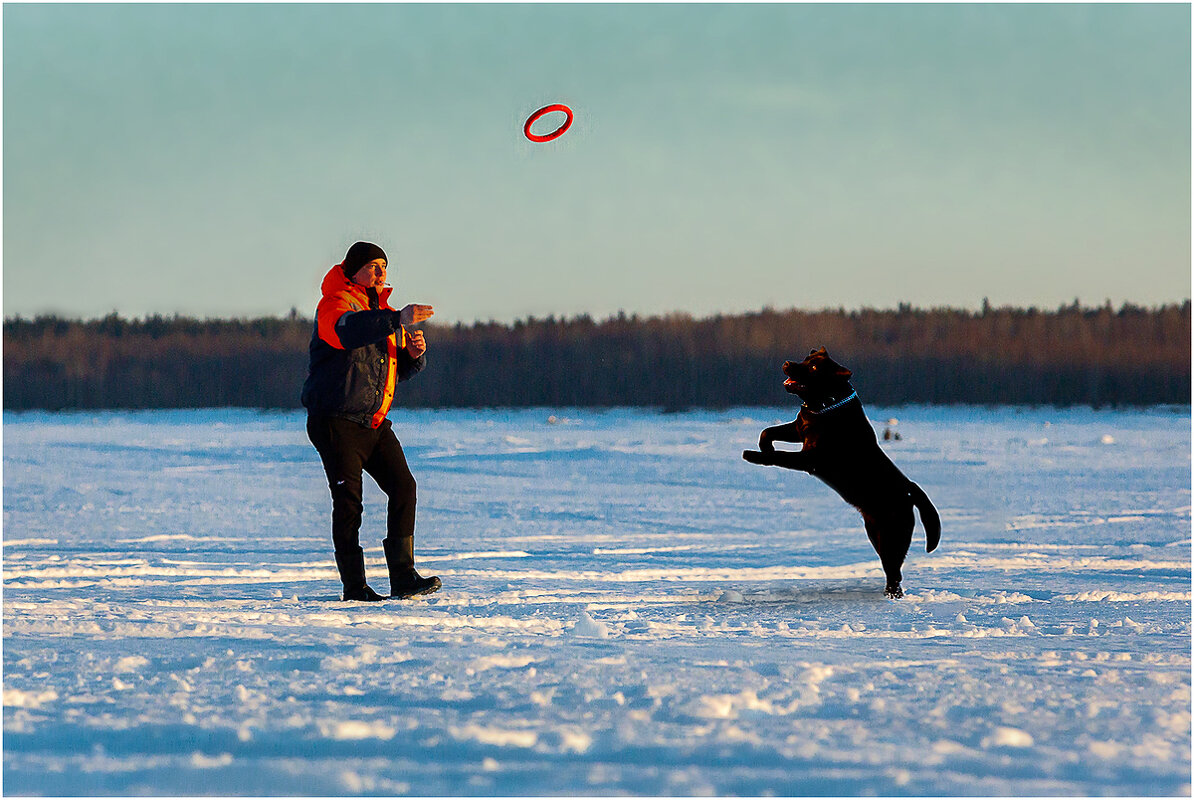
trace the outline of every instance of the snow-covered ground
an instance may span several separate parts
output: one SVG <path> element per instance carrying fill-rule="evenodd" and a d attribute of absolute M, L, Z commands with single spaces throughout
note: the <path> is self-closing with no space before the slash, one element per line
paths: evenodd
<path fill-rule="evenodd" d="M 945 524 L 941 548 L 926 556 L 920 526 L 905 571 L 906 600 L 884 600 L 882 574 L 855 512 L 809 475 L 743 463 L 761 428 L 792 417 L 794 409 L 664 414 L 633 410 L 397 411 L 392 416 L 419 482 L 418 550 L 421 570 L 441 575 L 445 589 L 429 598 L 373 604 L 339 602 L 330 549 L 328 492 L 301 415 L 230 411 L 3 415 L 3 787 L 5 794 L 394 794 L 1169 795 L 1190 793 L 1191 518 L 1190 409 L 1109 411 L 911 408 L 867 410 L 879 430 L 900 417 L 887 452 L 934 499 Z M 368 484 L 364 533 L 372 585 L 383 591 L 383 497 Z"/>

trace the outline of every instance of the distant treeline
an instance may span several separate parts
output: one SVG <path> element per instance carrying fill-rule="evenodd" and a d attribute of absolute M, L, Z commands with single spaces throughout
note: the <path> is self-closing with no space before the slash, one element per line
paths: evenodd
<path fill-rule="evenodd" d="M 1054 311 L 990 307 L 985 301 L 981 311 L 901 306 L 894 310 L 777 310 L 695 319 L 687 315 L 526 319 L 512 324 L 427 325 L 428 368 L 400 388 L 396 407 L 647 406 L 674 409 L 788 404 L 779 367 L 821 345 L 855 372 L 855 384 L 867 403 L 1090 405 L 1190 404 L 1191 394 L 1191 316 L 1188 302 L 1156 308 L 1067 305 Z M 6 410 L 222 407 L 297 408 L 313 323 L 292 312 L 289 318 L 214 320 L 155 316 L 131 321 L 114 314 L 87 322 L 50 316 L 5 319 L 3 331 L 3 406 Z"/>

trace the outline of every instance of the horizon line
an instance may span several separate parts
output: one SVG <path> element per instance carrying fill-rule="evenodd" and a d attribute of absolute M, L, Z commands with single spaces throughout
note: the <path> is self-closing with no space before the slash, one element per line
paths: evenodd
<path fill-rule="evenodd" d="M 700 322 L 719 319 L 797 313 L 811 314 L 910 313 L 936 312 L 982 314 L 997 312 L 1023 312 L 1050 313 L 1070 311 L 1141 310 L 1153 312 L 1170 308 L 1190 306 L 1190 297 L 1148 306 L 1126 300 L 1115 306 L 1109 298 L 1097 305 L 1083 305 L 1077 296 L 1073 301 L 1053 307 L 1011 305 L 992 306 L 985 297 L 978 308 L 945 305 L 917 306 L 901 300 L 893 307 L 881 307 L 866 305 L 848 308 L 842 305 L 813 308 L 764 306 L 754 310 L 734 312 L 715 312 L 701 316 L 682 310 L 648 314 L 620 309 L 600 319 L 589 312 L 579 312 L 572 315 L 547 314 L 542 316 L 531 314 L 507 322 L 492 318 L 442 323 L 429 320 L 424 324 L 450 326 L 509 325 L 549 322 L 566 323 L 586 320 L 598 323 L 625 320 L 641 321 L 681 319 Z M 286 321 L 305 317 L 293 306 L 288 313 L 282 314 L 241 315 L 200 317 L 179 312 L 152 312 L 139 316 L 125 317 L 115 309 L 103 315 L 84 318 L 55 311 L 41 312 L 29 316 L 19 313 L 4 316 L 3 324 L 49 320 L 83 324 L 114 319 L 131 323 L 146 322 L 153 320 L 188 320 L 198 322 L 249 322 L 265 320 Z"/>

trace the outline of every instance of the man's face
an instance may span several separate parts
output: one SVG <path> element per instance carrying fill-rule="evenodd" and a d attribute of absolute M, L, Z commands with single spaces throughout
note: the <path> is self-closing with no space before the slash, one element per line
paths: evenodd
<path fill-rule="evenodd" d="M 385 259 L 378 258 L 366 263 L 353 275 L 353 281 L 357 284 L 369 288 L 381 289 L 385 285 L 387 264 Z"/>

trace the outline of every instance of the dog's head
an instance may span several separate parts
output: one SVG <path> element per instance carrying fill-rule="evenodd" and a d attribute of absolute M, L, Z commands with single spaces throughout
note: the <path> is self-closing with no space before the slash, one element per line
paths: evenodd
<path fill-rule="evenodd" d="M 802 362 L 786 361 L 783 366 L 783 371 L 787 378 L 784 382 L 784 387 L 787 392 L 798 395 L 807 403 L 816 403 L 840 396 L 849 386 L 849 382 L 852 372 L 829 357 L 824 346 L 812 351 Z"/>

